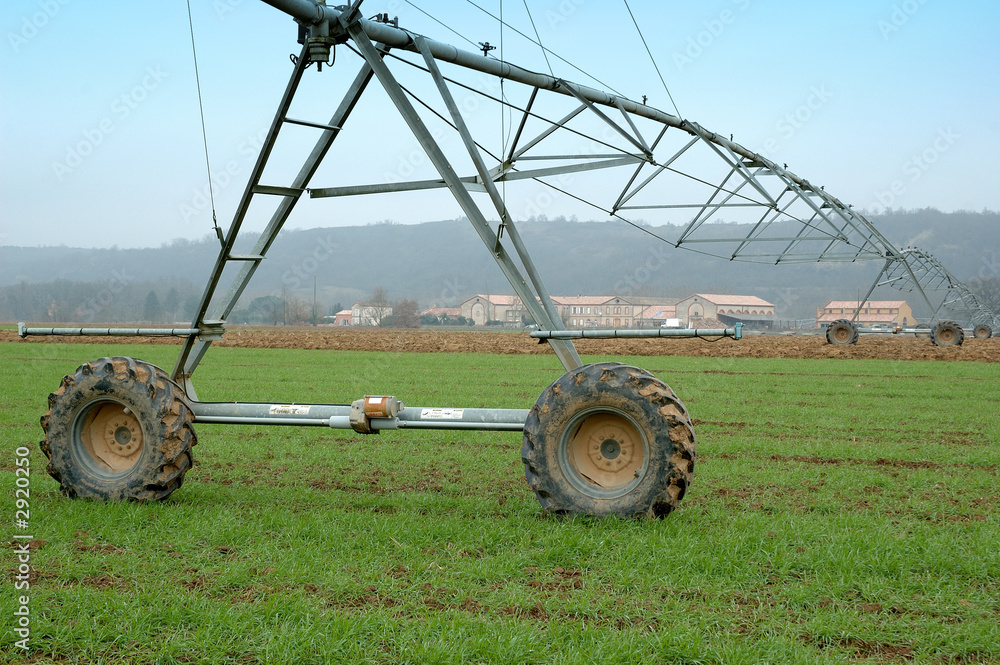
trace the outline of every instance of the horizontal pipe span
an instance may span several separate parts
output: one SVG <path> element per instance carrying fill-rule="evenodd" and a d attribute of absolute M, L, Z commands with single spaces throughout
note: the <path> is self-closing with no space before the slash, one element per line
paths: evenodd
<path fill-rule="evenodd" d="M 525 69 L 497 59 L 462 50 L 451 45 L 425 38 L 426 46 L 435 59 L 469 69 L 537 88 L 552 91 L 637 115 L 681 130 L 731 151 L 755 165 L 762 166 L 821 198 L 826 203 L 852 218 L 857 217 L 877 238 L 887 251 L 899 251 L 864 218 L 849 210 L 847 205 L 827 192 L 813 187 L 809 182 L 764 156 L 750 150 L 718 133 L 709 131 L 692 121 L 682 119 L 653 107 L 601 90 Z M 343 11 L 327 5 L 319 5 L 313 0 L 263 0 L 268 4 L 308 24 L 317 24 L 329 19 L 331 25 L 337 23 Z M 393 26 L 360 18 L 361 27 L 371 40 L 393 48 L 417 52 L 411 32 Z"/>
<path fill-rule="evenodd" d="M 521 430 L 528 415 L 528 409 L 452 408 L 435 408 L 405 407 L 397 416 L 400 428 L 441 429 L 472 429 Z"/>
<path fill-rule="evenodd" d="M 714 329 L 662 329 L 618 329 L 596 330 L 547 330 L 533 331 L 529 334 L 532 338 L 545 339 L 568 339 L 585 338 L 604 339 L 627 338 L 664 338 L 677 337 L 682 338 L 705 337 L 730 337 L 736 339 L 742 339 L 742 324 L 737 324 L 734 328 Z"/>
<path fill-rule="evenodd" d="M 522 431 L 526 419 L 522 418 L 514 422 L 496 422 L 490 423 L 464 422 L 446 422 L 420 421 L 404 421 L 400 420 L 397 424 L 398 429 L 427 429 L 460 430 L 507 431 Z M 373 421 L 373 429 L 381 429 L 378 425 L 377 421 Z"/>
<path fill-rule="evenodd" d="M 319 426 L 341 429 L 352 429 L 350 421 L 351 405 L 283 404 L 218 402 L 192 402 L 196 423 L 262 425 Z M 521 431 L 528 414 L 526 409 L 443 408 L 405 407 L 393 418 L 371 418 L 370 423 L 372 429 L 427 429 L 460 430 Z"/>
<path fill-rule="evenodd" d="M 554 91 L 570 96 L 580 96 L 588 101 L 611 107 L 617 107 L 616 100 L 624 110 L 680 129 L 689 124 L 681 119 L 652 107 L 591 87 L 569 82 L 550 75 L 531 71 L 503 61 L 463 50 L 451 45 L 425 38 L 426 45 L 434 58 L 466 68 L 531 86 Z M 268 4 L 304 22 L 313 24 L 328 20 L 333 24 L 337 22 L 343 11 L 326 5 L 318 5 L 311 0 L 263 0 Z M 373 41 L 393 48 L 417 52 L 411 32 L 387 24 L 361 19 L 360 24 L 367 36 Z M 728 141 L 724 142 L 732 147 L 739 147 Z M 576 91 L 577 95 L 570 92 L 570 86 Z M 709 133 L 711 138 L 716 139 L 715 134 Z"/>
<path fill-rule="evenodd" d="M 266 425 L 305 426 L 331 427 L 330 420 L 311 418 L 251 417 L 231 416 L 196 416 L 196 423 L 221 424 Z M 351 428 L 345 417 L 346 428 Z"/>
<path fill-rule="evenodd" d="M 72 327 L 28 327 L 23 322 L 18 324 L 18 335 L 23 338 L 27 336 L 44 336 L 48 335 L 65 336 L 177 336 L 184 337 L 200 334 L 201 330 L 188 328 L 182 329 L 168 328 L 94 328 Z"/>

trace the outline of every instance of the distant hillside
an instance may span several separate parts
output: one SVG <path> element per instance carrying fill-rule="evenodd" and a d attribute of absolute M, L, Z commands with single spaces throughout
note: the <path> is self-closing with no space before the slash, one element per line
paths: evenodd
<path fill-rule="evenodd" d="M 862 295 L 881 266 L 873 263 L 778 266 L 737 263 L 673 248 L 621 222 L 540 221 L 518 225 L 550 292 L 557 295 L 602 294 L 685 296 L 695 292 L 754 294 L 776 303 L 779 318 L 809 318 L 826 298 L 850 299 Z M 415 298 L 421 307 L 452 306 L 476 293 L 512 293 L 511 289 L 467 220 L 455 220 L 413 225 L 380 225 L 284 231 L 278 238 L 241 301 L 242 307 L 258 296 L 279 296 L 312 302 L 314 281 L 323 312 L 336 302 L 346 306 L 382 285 L 392 299 Z M 26 291 L 24 285 L 57 282 L 92 282 L 96 287 L 128 283 L 135 290 L 155 291 L 161 301 L 174 288 L 183 302 L 199 295 L 219 249 L 216 239 L 192 242 L 181 240 L 157 249 L 101 249 L 0 247 L 0 318 L 26 317 L 25 302 L 12 303 L 10 286 L 21 285 L 22 300 L 43 297 Z M 982 271 L 998 271 L 1000 240 L 1000 213 L 942 213 L 932 209 L 883 215 L 872 219 L 884 235 L 901 246 L 915 244 L 933 253 L 961 280 L 985 276 Z M 60 304 L 63 311 L 74 311 L 73 303 Z"/>

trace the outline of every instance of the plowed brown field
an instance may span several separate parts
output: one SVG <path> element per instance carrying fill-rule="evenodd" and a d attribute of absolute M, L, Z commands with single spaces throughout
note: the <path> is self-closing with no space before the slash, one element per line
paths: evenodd
<path fill-rule="evenodd" d="M 575 344 L 582 355 L 669 355 L 723 357 L 793 358 L 831 358 L 1000 362 L 1000 338 L 984 339 L 967 339 L 961 347 L 934 347 L 928 338 L 917 338 L 912 335 L 863 335 L 855 346 L 831 346 L 821 335 L 750 335 L 741 340 L 723 339 L 713 342 L 695 339 L 578 340 Z M 248 328 L 235 327 L 227 330 L 219 346 L 262 348 L 318 349 L 411 352 L 529 354 L 553 353 L 547 344 L 540 344 L 525 332 L 508 332 L 416 329 Z M 180 339 L 173 338 L 31 337 L 21 340 L 13 330 L 0 331 L 0 342 L 39 343 L 141 343 L 180 344 Z"/>

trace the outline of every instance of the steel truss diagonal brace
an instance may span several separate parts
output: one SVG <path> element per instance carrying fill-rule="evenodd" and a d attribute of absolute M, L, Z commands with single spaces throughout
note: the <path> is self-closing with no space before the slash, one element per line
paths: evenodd
<path fill-rule="evenodd" d="M 254 166 L 238 207 L 208 281 L 191 328 L 204 328 L 207 313 L 238 235 L 252 198 L 277 137 L 286 114 L 308 63 L 308 50 L 304 45 L 271 123 L 268 133 Z M 208 348 L 208 341 L 198 336 L 192 335 L 186 339 L 172 374 L 172 378 L 179 382 L 186 381 Z M 190 355 L 197 342 L 200 352 Z M 185 386 L 189 393 L 193 392 L 193 387 Z"/>
<path fill-rule="evenodd" d="M 400 86 L 381 58 L 359 22 L 341 21 L 343 26 L 348 32 L 402 117 L 440 175 L 488 248 L 494 250 L 494 257 L 518 296 L 535 321 L 541 325 L 555 327 L 560 318 L 551 314 L 552 310 L 545 308 L 537 301 L 526 280 L 501 245 L 496 244 L 496 237 L 483 214 Z M 582 361 L 571 342 L 567 340 L 552 340 L 567 344 L 551 343 L 552 347 L 564 367 L 568 370 L 582 365 Z M 487 174 L 483 174 L 484 183 L 492 183 Z"/>
<path fill-rule="evenodd" d="M 940 322 L 938 314 L 938 308 L 933 305 L 927 294 L 906 258 L 898 254 L 888 256 L 882 269 L 875 278 L 864 299 L 859 302 L 856 310 L 851 320 L 855 321 L 859 315 L 863 304 L 868 301 L 877 286 L 884 284 L 880 281 L 884 275 L 888 275 L 891 269 L 897 265 L 902 267 L 924 302 L 932 313 L 935 323 Z"/>
<path fill-rule="evenodd" d="M 509 237 L 547 315 L 548 323 L 560 322 L 561 318 L 547 291 L 521 238 L 516 225 L 510 217 L 503 198 L 492 179 L 488 168 L 440 71 L 438 65 L 422 37 L 416 37 L 415 44 L 422 55 L 466 147 L 468 152 L 501 220 L 501 228 L 506 229 Z M 572 344 L 564 345 L 557 344 L 566 340 L 551 340 L 554 349 L 567 370 L 580 366 L 582 362 Z M 500 236 L 499 231 L 494 246 L 494 255 L 499 259 L 498 253 Z M 569 359 L 573 365 L 567 365 L 564 358 Z M 533 316 L 536 321 L 546 320 Z"/>

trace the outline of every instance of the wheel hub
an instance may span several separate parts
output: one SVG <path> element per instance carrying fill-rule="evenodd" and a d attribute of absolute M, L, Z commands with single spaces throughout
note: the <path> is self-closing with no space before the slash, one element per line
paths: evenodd
<path fill-rule="evenodd" d="M 601 443 L 600 450 L 601 454 L 608 460 L 613 460 L 619 456 L 621 452 L 621 444 L 617 441 L 613 439 L 608 439 Z"/>
<path fill-rule="evenodd" d="M 633 423 L 624 416 L 608 412 L 598 412 L 585 416 L 565 442 L 568 461 L 580 484 L 593 488 L 595 492 L 622 491 L 640 477 L 645 464 L 646 448 L 642 436 Z"/>
<path fill-rule="evenodd" d="M 103 402 L 96 405 L 85 415 L 79 430 L 79 439 L 81 446 L 78 450 L 87 457 L 90 464 L 104 471 L 120 473 L 130 470 L 139 461 L 144 439 L 140 423 L 134 414 L 119 402 Z"/>

